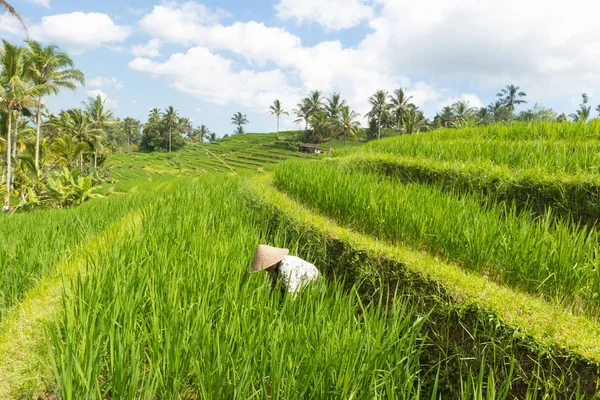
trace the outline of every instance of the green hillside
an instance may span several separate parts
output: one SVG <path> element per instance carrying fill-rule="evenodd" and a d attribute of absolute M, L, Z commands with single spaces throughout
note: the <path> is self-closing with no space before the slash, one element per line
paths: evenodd
<path fill-rule="evenodd" d="M 301 154 L 287 141 L 270 134 L 239 135 L 212 143 L 188 146 L 177 152 L 117 154 L 108 162 L 116 182 L 105 187 L 106 198 L 90 200 L 79 207 L 2 216 L 0 256 L 0 332 L 0 398 L 183 398 L 232 398 L 289 399 L 319 398 L 488 399 L 596 398 L 600 386 L 599 215 L 597 208 L 600 124 L 515 124 L 397 136 L 345 149 L 340 141 L 323 144 L 322 149 L 336 148 L 334 156 Z M 273 291 L 268 275 L 246 273 L 258 243 L 284 247 L 317 266 L 325 278 L 293 299 Z"/>
<path fill-rule="evenodd" d="M 282 139 L 278 140 L 275 134 L 246 134 L 234 136 L 208 143 L 188 145 L 179 151 L 171 153 L 144 153 L 138 152 L 130 154 L 122 153 L 114 155 L 109 162 L 109 167 L 114 178 L 127 180 L 160 176 L 179 175 L 195 175 L 200 173 L 236 171 L 236 173 L 255 172 L 288 159 L 317 159 L 316 155 L 301 153 L 295 147 L 295 142 Z M 329 145 L 324 143 L 324 148 L 328 149 Z M 333 146 L 340 145 L 334 142 Z"/>

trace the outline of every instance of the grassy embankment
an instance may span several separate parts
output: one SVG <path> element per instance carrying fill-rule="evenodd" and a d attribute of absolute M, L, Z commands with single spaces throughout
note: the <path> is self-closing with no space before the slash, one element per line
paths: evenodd
<path fill-rule="evenodd" d="M 186 170 L 164 162 L 172 155 L 160 154 L 155 159 L 117 159 L 115 165 L 168 165 L 161 172 L 125 167 L 117 171 L 121 180 L 111 191 L 130 192 L 127 196 L 95 200 L 78 209 L 82 219 L 112 212 L 91 207 L 112 202 L 129 202 L 126 214 L 136 222 L 104 226 L 86 240 L 74 233 L 73 244 L 89 248 L 87 257 L 63 257 L 71 262 L 58 263 L 53 276 L 64 274 L 66 280 L 41 278 L 57 295 L 47 317 L 33 324 L 38 329 L 32 353 L 55 370 L 41 369 L 38 385 L 32 385 L 32 370 L 11 378 L 10 394 L 35 394 L 41 389 L 68 398 L 173 398 L 220 397 L 293 398 L 322 397 L 365 398 L 500 398 L 591 395 L 597 385 L 598 327 L 591 319 L 578 316 L 542 296 L 549 296 L 544 285 L 528 294 L 502 283 L 504 264 L 494 265 L 499 276 L 482 275 L 475 262 L 453 263 L 443 240 L 437 249 L 406 237 L 398 239 L 377 221 L 391 216 L 400 222 L 402 215 L 384 195 L 403 193 L 405 185 L 361 173 L 349 182 L 344 177 L 356 173 L 313 163 L 289 163 L 276 168 L 280 187 L 305 185 L 293 195 L 301 201 L 307 193 L 318 193 L 310 210 L 269 184 L 269 177 L 247 185 L 246 178 L 204 175 L 173 180 L 173 176 L 199 174 L 199 168 Z M 297 301 L 281 300 L 264 275 L 247 275 L 246 268 L 258 242 L 290 247 L 291 251 L 317 264 L 327 279 L 305 292 Z M 456 208 L 478 202 L 466 194 L 459 199 L 441 189 L 416 188 L 409 194 L 434 193 L 423 199 L 442 200 Z M 340 202 L 348 217 L 325 207 L 335 200 L 322 191 L 330 186 L 351 188 L 350 194 L 337 193 L 359 203 Z M 535 233 L 536 222 L 516 211 L 500 217 L 510 218 Z M 372 185 L 375 194 L 368 203 L 360 203 L 360 183 Z M 497 202 L 482 209 L 466 208 L 478 218 L 493 215 Z M 574 284 L 561 300 L 570 308 L 579 301 Z M 10 323 L 28 325 L 35 310 L 26 311 Z M 31 290 L 21 304 L 47 298 Z M 305 181 L 314 171 L 330 180 L 316 178 L 316 187 Z M 554 226 L 539 240 L 552 243 Z M 429 224 L 426 214 L 424 228 L 434 230 L 443 225 Z M 565 240 L 573 234 L 564 223 Z M 158 186 L 148 178 L 171 183 Z M 52 211 L 33 212 L 41 218 Z M 14 238 L 23 245 L 26 236 Z M 8 312 L 18 316 L 16 305 Z M 419 203 L 409 196 L 405 203 Z M 20 339 L 12 336 L 9 345 Z M 387 209 L 383 217 L 376 212 Z"/>

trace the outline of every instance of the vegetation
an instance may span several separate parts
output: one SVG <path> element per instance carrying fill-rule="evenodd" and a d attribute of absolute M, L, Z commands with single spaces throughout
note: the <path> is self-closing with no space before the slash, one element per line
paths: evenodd
<path fill-rule="evenodd" d="M 243 126 L 249 123 L 249 122 L 246 116 L 240 112 L 237 112 L 231 119 L 231 123 L 236 126 L 236 131 L 235 129 L 234 134 L 244 134 L 245 132 Z"/>

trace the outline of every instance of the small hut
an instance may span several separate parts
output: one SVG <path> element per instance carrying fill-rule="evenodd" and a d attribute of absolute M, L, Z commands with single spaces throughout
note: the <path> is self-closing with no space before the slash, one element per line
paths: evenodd
<path fill-rule="evenodd" d="M 305 143 L 299 146 L 299 151 L 305 153 L 316 154 L 320 154 L 321 152 L 321 148 L 316 145 L 312 143 Z"/>

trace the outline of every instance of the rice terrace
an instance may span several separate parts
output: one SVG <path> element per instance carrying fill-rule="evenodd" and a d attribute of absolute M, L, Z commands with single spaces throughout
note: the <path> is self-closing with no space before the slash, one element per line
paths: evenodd
<path fill-rule="evenodd" d="M 574 45 L 568 63 L 557 54 L 573 36 L 538 38 L 519 20 L 520 6 L 512 3 L 515 31 L 496 41 L 497 2 L 485 1 L 469 9 L 447 4 L 433 18 L 429 13 L 433 0 L 399 9 L 395 0 L 274 1 L 265 16 L 263 6 L 245 5 L 234 12 L 226 2 L 171 2 L 98 5 L 97 12 L 82 12 L 73 4 L 42 1 L 12 5 L 2 1 L 0 60 L 0 195 L 0 399 L 600 399 L 600 105 L 587 60 Z M 427 68 L 429 61 L 398 62 L 395 51 L 412 49 L 386 26 L 410 26 L 409 15 L 424 26 L 405 33 L 435 46 L 439 41 L 467 59 L 470 51 L 444 40 L 447 26 L 475 31 L 479 25 L 455 18 L 462 12 L 489 25 L 486 48 L 468 42 L 482 56 L 498 61 L 507 54 L 488 55 L 485 49 L 525 43 L 549 64 L 527 72 L 528 59 L 521 60 L 519 76 L 508 62 L 501 70 L 471 62 L 469 79 L 453 70 L 443 76 Z M 550 96 L 544 87 L 564 88 L 558 77 L 569 69 L 572 87 L 559 96 Z M 455 59 L 442 50 L 435 57 L 422 48 L 441 68 L 456 68 Z M 571 24 L 570 14 L 552 14 L 543 7 L 539 14 L 550 22 Z M 576 0 L 594 9 L 600 11 L 595 2 Z M 576 26 L 596 25 L 583 17 Z M 504 81 L 490 89 L 498 76 Z"/>

